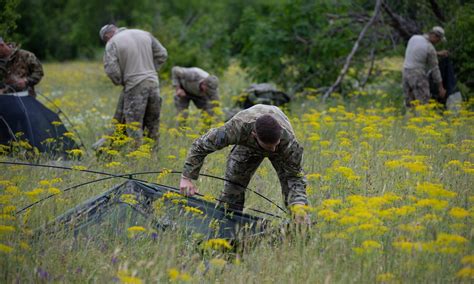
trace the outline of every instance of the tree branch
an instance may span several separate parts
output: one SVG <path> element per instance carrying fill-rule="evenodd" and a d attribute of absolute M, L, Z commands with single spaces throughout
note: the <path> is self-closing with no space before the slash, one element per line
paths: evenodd
<path fill-rule="evenodd" d="M 349 55 L 347 56 L 345 64 L 338 77 L 336 81 L 325 93 L 323 97 L 323 102 L 325 102 L 328 97 L 339 87 L 343 79 L 349 68 L 352 59 L 358 49 L 360 42 L 363 38 L 368 28 L 374 23 L 378 16 L 380 11 L 381 3 L 382 5 L 382 0 L 377 0 L 374 10 L 373 16 L 371 18 L 364 27 L 360 33 Z"/>
<path fill-rule="evenodd" d="M 445 22 L 446 20 L 446 19 L 443 12 L 440 7 L 436 1 L 437 0 L 429 0 L 432 10 L 435 15 L 441 22 Z"/>
<path fill-rule="evenodd" d="M 390 18 L 391 19 L 390 26 L 396 30 L 405 41 L 407 41 L 415 34 L 421 34 L 421 30 L 418 27 L 415 22 L 408 20 L 393 12 L 391 8 L 384 2 L 383 1 L 382 6 L 384 10 Z"/>

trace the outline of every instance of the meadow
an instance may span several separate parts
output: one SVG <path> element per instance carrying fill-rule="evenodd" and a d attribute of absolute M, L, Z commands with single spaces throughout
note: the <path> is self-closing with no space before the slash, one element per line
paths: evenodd
<path fill-rule="evenodd" d="M 304 168 L 307 175 L 310 206 L 304 208 L 315 222 L 310 228 L 288 235 L 264 237 L 245 249 L 234 250 L 224 241 L 216 241 L 219 245 L 204 247 L 178 231 L 161 231 L 157 237 L 150 237 L 154 231 L 148 227 L 130 227 L 122 238 L 109 239 L 107 245 L 91 242 L 76 246 L 73 238 L 62 235 L 32 238 L 34 230 L 70 208 L 110 188 L 123 180 L 113 179 L 63 192 L 65 188 L 101 177 L 80 171 L 86 169 L 116 173 L 168 170 L 181 170 L 189 146 L 206 128 L 199 111 L 192 107 L 188 128 L 178 129 L 172 89 L 167 74 L 161 76 L 161 94 L 163 98 L 159 147 L 148 141 L 137 149 L 132 147 L 130 139 L 124 136 L 114 136 L 111 145 L 103 148 L 101 155 L 96 155 L 90 145 L 103 135 L 110 134 L 111 120 L 121 88 L 113 86 L 104 73 L 100 62 L 45 63 L 45 77 L 37 89 L 51 101 L 38 98 L 53 110 L 58 105 L 72 122 L 69 135 L 78 139 L 76 130 L 87 148 L 71 151 L 69 160 L 50 161 L 40 157 L 35 162 L 73 167 L 76 171 L 0 165 L 0 282 L 87 282 L 160 283 L 167 282 L 216 283 L 471 283 L 474 279 L 474 150 L 472 101 L 465 102 L 460 113 L 445 112 L 435 103 L 417 107 L 416 112 L 407 112 L 403 109 L 398 59 L 384 65 L 396 71 L 384 70 L 376 82 L 346 95 L 334 94 L 326 104 L 322 104 L 319 95 L 298 94 L 285 110 L 304 149 Z M 223 107 L 231 107 L 234 100 L 251 82 L 243 71 L 233 63 L 220 78 Z M 282 205 L 282 200 L 277 177 L 269 162 L 265 160 L 248 186 Z M 209 155 L 201 172 L 223 177 L 228 149 Z M 217 197 L 223 186 L 221 181 L 201 177 L 197 184 L 202 194 Z M 246 206 L 282 215 L 281 211 L 252 193 L 247 193 Z M 165 172 L 140 178 L 178 187 L 179 176 Z M 18 145 L 17 155 L 0 155 L 0 161 L 23 161 L 24 145 Z M 19 209 L 49 194 L 57 195 L 17 215 Z M 222 125 L 225 116 L 222 110 L 212 126 Z M 349 76 L 348 83 L 356 80 Z"/>

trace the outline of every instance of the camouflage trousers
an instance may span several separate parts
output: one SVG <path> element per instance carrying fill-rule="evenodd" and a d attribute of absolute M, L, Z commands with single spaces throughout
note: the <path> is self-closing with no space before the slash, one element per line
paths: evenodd
<path fill-rule="evenodd" d="M 214 116 L 213 108 L 218 106 L 218 100 L 219 100 L 218 96 L 198 96 L 187 94 L 183 98 L 176 95 L 174 97 L 174 103 L 178 113 L 185 121 L 189 115 L 188 110 L 191 100 L 197 108 L 202 110 L 206 112 L 210 116 Z"/>
<path fill-rule="evenodd" d="M 221 194 L 220 198 L 220 202 L 224 203 L 230 208 L 236 210 L 243 210 L 245 201 L 245 191 L 252 177 L 263 160 L 266 156 L 263 153 L 241 145 L 235 145 L 228 157 L 226 168 L 225 177 L 226 181 L 224 185 L 224 190 Z M 270 154 L 268 157 L 277 173 L 280 182 L 283 199 L 285 206 L 288 206 L 288 200 L 291 199 L 290 192 L 290 188 L 296 186 L 305 190 L 306 186 L 305 178 L 304 180 L 299 179 L 295 181 L 286 174 L 283 166 L 287 161 L 277 154 Z M 306 203 L 305 199 L 302 203 Z"/>
<path fill-rule="evenodd" d="M 146 80 L 140 83 L 128 91 L 123 91 L 120 95 L 114 118 L 116 120 L 120 123 L 129 125 L 139 123 L 134 127 L 127 127 L 127 135 L 136 139 L 137 141 L 142 139 L 144 130 L 147 129 L 149 138 L 155 139 L 158 143 L 159 137 L 159 125 L 162 100 L 159 94 L 159 87 L 157 82 Z"/>
<path fill-rule="evenodd" d="M 405 97 L 405 103 L 406 107 L 412 107 L 412 102 L 417 99 L 422 104 L 427 104 L 431 97 L 430 90 L 429 82 L 424 70 L 418 69 L 403 69 L 403 89 Z"/>

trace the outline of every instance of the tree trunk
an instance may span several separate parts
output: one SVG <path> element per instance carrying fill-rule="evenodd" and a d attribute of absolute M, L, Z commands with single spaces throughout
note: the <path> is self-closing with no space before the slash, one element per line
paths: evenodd
<path fill-rule="evenodd" d="M 373 15 L 369 21 L 364 27 L 360 33 L 349 55 L 347 56 L 345 64 L 338 77 L 336 81 L 325 93 L 323 97 L 323 102 L 339 87 L 343 79 L 349 68 L 352 59 L 359 47 L 360 42 L 363 38 L 368 28 L 374 23 L 378 16 L 381 8 L 382 0 L 377 0 L 374 10 Z"/>

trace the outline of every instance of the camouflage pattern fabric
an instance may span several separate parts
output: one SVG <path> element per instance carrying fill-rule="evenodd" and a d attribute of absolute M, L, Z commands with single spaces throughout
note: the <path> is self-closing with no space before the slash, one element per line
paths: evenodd
<path fill-rule="evenodd" d="M 219 105 L 218 101 L 218 97 L 214 97 L 208 96 L 210 97 L 195 96 L 190 94 L 186 94 L 186 96 L 182 97 L 174 96 L 174 103 L 179 115 L 181 115 L 182 118 L 187 119 L 188 115 L 189 115 L 188 110 L 191 100 L 198 109 L 205 111 L 208 115 L 213 116 L 214 114 L 213 108 Z"/>
<path fill-rule="evenodd" d="M 12 92 L 28 91 L 31 96 L 36 96 L 34 86 L 39 83 L 43 76 L 44 75 L 42 66 L 40 62 L 33 53 L 17 48 L 16 47 L 8 59 L 0 60 L 0 87 L 5 93 Z M 18 79 L 27 79 L 27 86 L 24 88 L 19 88 L 10 82 Z"/>
<path fill-rule="evenodd" d="M 412 102 L 417 99 L 422 104 L 427 104 L 431 97 L 430 92 L 430 88 L 428 78 L 423 70 L 419 69 L 404 69 L 403 74 L 403 89 L 405 97 L 405 105 L 408 107 L 412 107 Z"/>
<path fill-rule="evenodd" d="M 245 189 L 256 170 L 265 157 L 270 160 L 278 175 L 280 181 L 284 204 L 288 206 L 297 203 L 308 204 L 306 193 L 306 181 L 302 167 L 303 149 L 298 142 L 288 118 L 278 107 L 259 104 L 238 113 L 221 127 L 212 129 L 207 133 L 193 142 L 184 166 L 183 175 L 192 179 L 197 179 L 205 158 L 209 154 L 230 145 L 236 145 L 233 149 L 228 158 L 225 177 L 232 182 L 226 182 L 221 199 L 231 207 L 239 210 L 243 208 L 245 197 Z M 279 122 L 283 129 L 280 143 L 275 152 L 266 151 L 260 147 L 252 133 L 254 129 L 256 119 L 263 114 L 270 114 Z"/>
<path fill-rule="evenodd" d="M 139 124 L 136 128 L 132 127 L 127 127 L 127 134 L 132 137 L 138 140 L 142 138 L 144 129 L 148 129 L 148 136 L 158 142 L 159 138 L 159 125 L 162 99 L 160 96 L 158 83 L 146 80 L 137 85 L 129 91 L 123 91 L 120 95 L 114 118 L 116 120 L 120 123 L 127 124 L 129 125 L 135 123 Z"/>
<path fill-rule="evenodd" d="M 197 108 L 206 111 L 210 116 L 214 115 L 213 108 L 219 105 L 218 102 L 219 101 L 218 88 L 208 88 L 206 93 L 201 92 L 200 87 L 201 82 L 211 75 L 205 71 L 196 67 L 187 68 L 176 66 L 172 68 L 172 83 L 174 87 L 179 87 L 185 91 L 186 95 L 185 97 L 179 97 L 175 95 L 174 102 L 178 112 L 183 118 L 187 118 L 188 114 L 187 110 L 191 101 L 194 103 Z"/>

